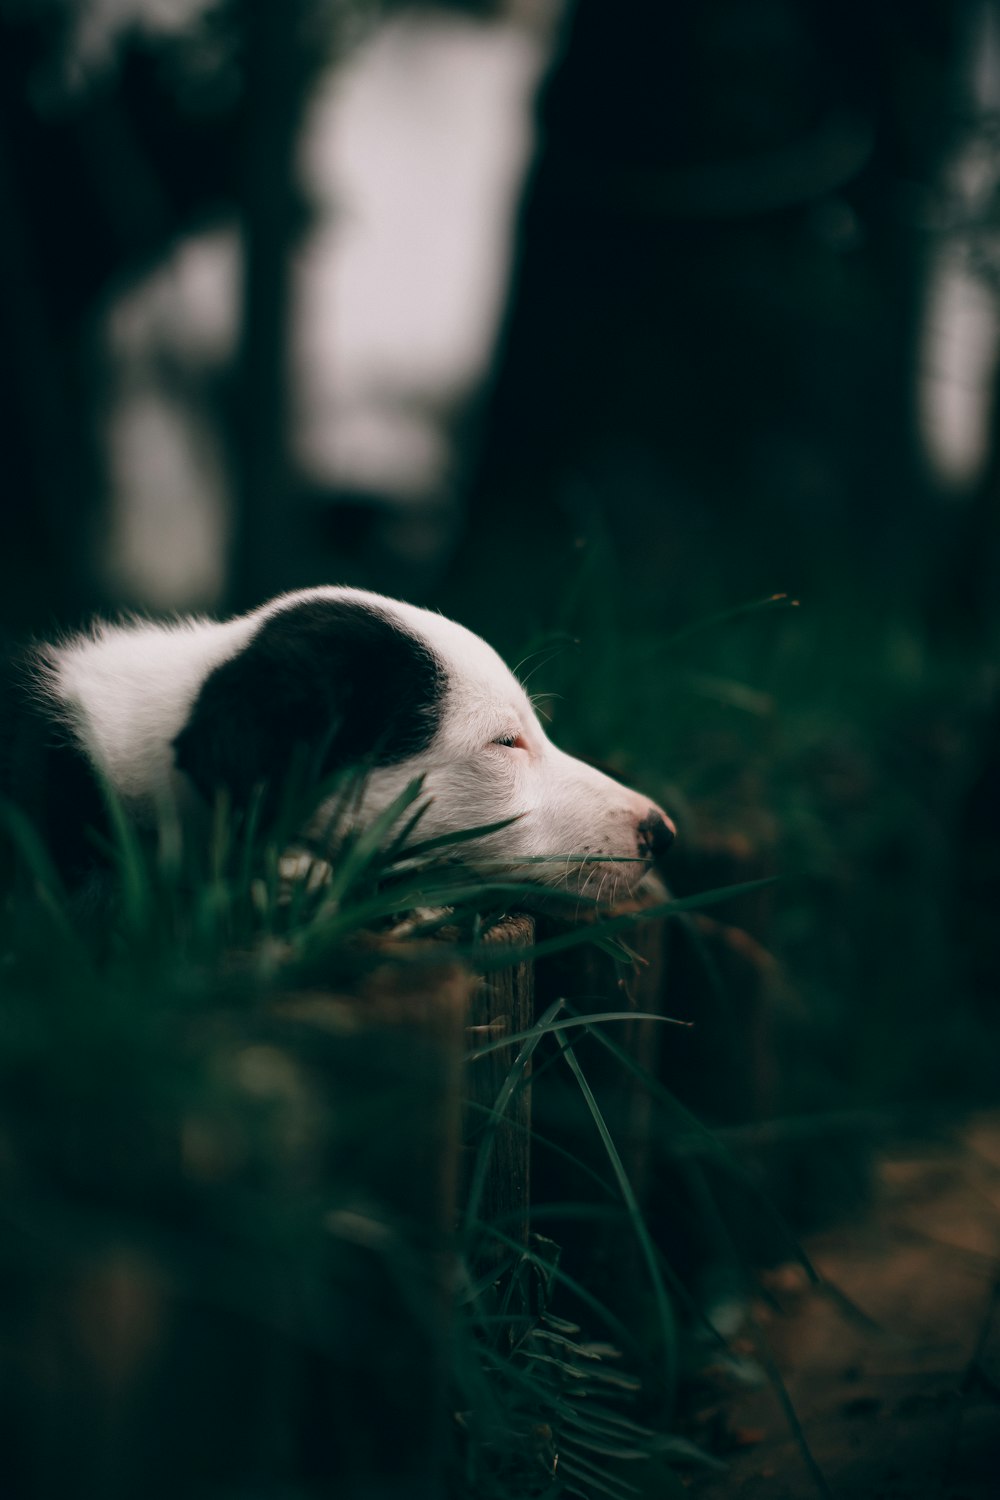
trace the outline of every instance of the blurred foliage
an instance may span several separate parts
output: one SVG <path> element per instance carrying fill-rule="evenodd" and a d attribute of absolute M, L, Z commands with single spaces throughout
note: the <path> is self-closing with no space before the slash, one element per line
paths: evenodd
<path fill-rule="evenodd" d="M 886 602 L 884 610 L 847 600 L 813 606 L 779 597 L 671 637 L 639 627 L 627 615 L 593 617 L 610 596 L 596 587 L 579 598 L 574 615 L 525 668 L 557 738 L 657 796 L 676 816 L 681 834 L 670 863 L 677 893 L 734 877 L 778 876 L 765 901 L 747 896 L 726 919 L 748 930 L 777 959 L 764 1018 L 767 1076 L 759 1079 L 758 1107 L 769 1113 L 906 1105 L 930 1119 L 936 1108 L 995 1097 L 1000 1036 L 994 1002 L 998 953 L 993 919 L 998 845 L 997 677 L 993 652 L 967 650 Z M 719 1035 L 713 1064 L 732 1074 L 754 1063 Z"/>

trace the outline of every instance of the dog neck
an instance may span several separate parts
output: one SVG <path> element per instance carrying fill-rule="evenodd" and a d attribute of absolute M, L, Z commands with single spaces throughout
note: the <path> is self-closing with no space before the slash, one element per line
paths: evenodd
<path fill-rule="evenodd" d="M 129 802 L 146 802 L 164 796 L 170 788 L 174 766 L 173 740 L 182 728 L 207 674 L 242 648 L 260 625 L 258 618 L 247 616 L 220 623 L 195 619 L 166 624 L 139 621 L 120 625 L 99 624 L 90 632 L 42 649 L 46 691 L 113 789 Z"/>

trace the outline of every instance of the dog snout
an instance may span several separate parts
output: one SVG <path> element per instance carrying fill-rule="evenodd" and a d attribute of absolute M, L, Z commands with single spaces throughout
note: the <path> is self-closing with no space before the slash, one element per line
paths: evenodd
<path fill-rule="evenodd" d="M 657 809 L 651 808 L 638 825 L 638 842 L 640 854 L 655 862 L 661 859 L 668 852 L 676 837 L 676 827 L 668 817 Z"/>

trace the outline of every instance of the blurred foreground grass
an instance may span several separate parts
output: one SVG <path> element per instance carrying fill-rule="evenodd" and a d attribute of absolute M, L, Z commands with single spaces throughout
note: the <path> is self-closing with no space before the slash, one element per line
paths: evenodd
<path fill-rule="evenodd" d="M 6 1315 L 0 1335 L 0 1400 L 12 1423 L 0 1460 L 4 1492 L 20 1495 L 249 1494 L 441 1495 L 632 1494 L 622 1468 L 674 1485 L 668 1459 L 702 1460 L 668 1430 L 679 1356 L 669 1276 L 574 1045 L 600 1022 L 555 1003 L 521 1035 L 502 1039 L 514 1061 L 485 1117 L 464 1110 L 465 1068 L 482 1062 L 483 1045 L 463 1064 L 476 975 L 586 941 L 627 966 L 621 915 L 561 931 L 529 950 L 490 947 L 490 933 L 533 894 L 525 885 L 471 874 L 449 859 L 475 831 L 421 843 L 418 782 L 370 829 L 340 838 L 334 862 L 285 857 L 305 808 L 326 797 L 343 811 L 357 790 L 351 779 L 320 789 L 306 775 L 264 837 L 254 811 L 236 821 L 220 806 L 206 854 L 185 850 L 169 823 L 147 843 L 112 802 L 111 878 L 99 889 L 67 896 L 33 832 L 9 806 L 4 817 L 21 876 L 7 897 L 0 943 L 0 1262 Z M 601 1183 L 618 1236 L 639 1247 L 649 1326 L 626 1326 L 603 1287 L 577 1285 L 560 1266 L 557 1244 L 492 1217 L 481 1193 L 490 1154 L 510 1102 L 526 1088 L 531 1062 L 563 1065 L 576 1080 L 605 1166 Z M 594 1329 L 557 1311 L 568 1288 Z M 614 999 L 598 1008 L 631 1023 Z M 587 903 L 563 897 L 576 919 Z"/>

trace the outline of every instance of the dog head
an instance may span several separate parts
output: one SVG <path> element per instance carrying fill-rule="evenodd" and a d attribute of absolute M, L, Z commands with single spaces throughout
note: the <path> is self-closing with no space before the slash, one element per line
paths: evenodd
<path fill-rule="evenodd" d="M 505 827 L 461 845 L 462 858 L 483 861 L 540 884 L 570 888 L 607 902 L 631 893 L 671 843 L 676 830 L 659 806 L 552 745 L 520 684 L 491 647 L 464 627 L 431 612 L 360 591 L 322 587 L 281 597 L 248 618 L 252 625 L 236 650 L 207 674 L 173 743 L 177 768 L 208 801 L 223 787 L 237 806 L 247 804 L 261 782 L 277 786 L 304 749 L 324 774 L 355 767 L 365 772 L 358 796 L 351 804 L 351 823 L 366 826 L 420 777 L 424 807 L 416 837 L 422 840 L 509 821 Z M 311 826 L 319 835 L 330 824 L 331 809 L 320 808 Z"/>

